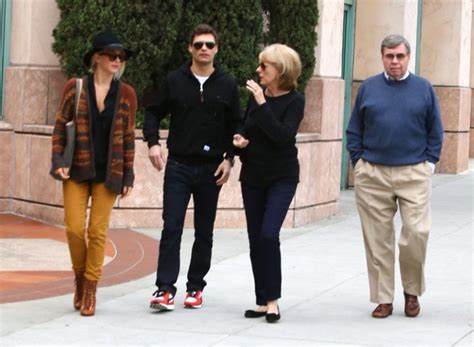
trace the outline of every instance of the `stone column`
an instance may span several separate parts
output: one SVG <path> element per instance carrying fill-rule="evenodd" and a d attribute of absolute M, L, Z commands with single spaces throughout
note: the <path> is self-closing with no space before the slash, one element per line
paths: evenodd
<path fill-rule="evenodd" d="M 13 149 L 14 145 L 13 132 L 12 126 L 8 123 L 0 121 L 0 170 L 0 191 L 0 212 L 11 211 L 11 202 L 14 173 L 14 154 Z"/>
<path fill-rule="evenodd" d="M 344 0 L 319 0 L 318 4 L 319 12 L 319 23 L 317 28 L 318 44 L 315 50 L 316 64 L 313 76 L 308 82 L 305 95 L 306 99 L 305 117 L 300 127 L 300 132 L 314 134 L 309 140 L 298 147 L 301 167 L 301 180 L 295 199 L 295 224 L 300 225 L 321 217 L 325 217 L 336 212 L 340 193 L 339 183 L 341 163 L 344 89 L 344 82 L 341 78 L 344 3 Z"/>
<path fill-rule="evenodd" d="M 65 80 L 63 75 L 60 71 L 58 59 L 51 50 L 51 45 L 53 41 L 52 31 L 59 20 L 59 12 L 55 0 L 30 1 L 26 0 L 14 0 L 12 4 L 12 21 L 10 59 L 10 66 L 6 69 L 5 92 L 5 121 L 11 123 L 16 131 L 21 131 L 24 124 L 31 124 L 44 125 L 53 123 L 55 111 L 58 105 L 61 92 Z"/>
<path fill-rule="evenodd" d="M 411 48 L 411 58 L 409 68 L 410 71 L 415 71 L 416 51 L 416 43 L 418 4 L 418 0 L 392 1 L 366 0 L 358 0 L 356 10 L 355 50 L 354 57 L 354 71 L 353 76 L 354 82 L 358 81 L 362 81 L 371 76 L 383 72 L 383 67 L 381 59 L 380 46 L 382 40 L 387 36 L 391 34 L 399 34 L 405 37 L 409 41 Z"/>
<path fill-rule="evenodd" d="M 471 113 L 470 126 L 469 157 L 474 159 L 474 91 L 473 93 L 474 85 L 474 20 L 471 19 L 471 53 L 470 72 L 470 76 L 471 98 Z M 472 17 L 470 18 L 474 18 L 474 9 L 473 7 Z"/>
<path fill-rule="evenodd" d="M 471 108 L 470 69 L 471 34 L 472 26 L 472 0 L 445 1 L 433 0 L 423 0 L 422 16 L 422 36 L 420 74 L 430 80 L 434 85 L 440 103 L 445 133 L 442 154 L 438 168 L 439 172 L 448 173 L 457 173 L 468 170 L 470 118 Z"/>
<path fill-rule="evenodd" d="M 383 39 L 387 36 L 393 34 L 399 34 L 405 37 L 409 41 L 411 48 L 411 57 L 409 65 L 409 71 L 415 71 L 417 43 L 416 37 L 417 29 L 418 7 L 418 0 L 392 1 L 366 0 L 358 0 L 356 10 L 356 23 L 355 36 L 354 59 L 352 98 L 353 105 L 360 83 L 369 77 L 383 72 L 383 66 L 381 58 L 380 45 Z M 349 174 L 348 185 L 353 187 L 353 181 L 352 166 L 349 164 Z"/>
<path fill-rule="evenodd" d="M 0 210 L 7 210 L 60 224 L 62 220 L 62 209 L 51 207 L 62 205 L 61 185 L 49 176 L 51 157 L 51 126 L 47 124 L 53 124 L 55 111 L 59 103 L 65 79 L 59 67 L 58 59 L 51 50 L 52 39 L 52 31 L 59 19 L 59 12 L 55 0 L 32 1 L 28 0 L 14 0 L 12 4 L 12 24 L 9 66 L 6 70 L 5 81 L 5 115 L 4 124 L 0 128 L 0 142 L 4 143 L 5 139 L 10 139 L 11 145 L 1 147 L 9 151 L 9 155 L 2 153 L 10 159 L 10 166 L 6 180 L 4 172 L 0 172 L 2 182 L 8 182 L 10 198 L 8 206 L 0 206 Z M 3 188 L 0 197 L 6 193 Z M 49 216 L 52 209 L 54 217 Z"/>

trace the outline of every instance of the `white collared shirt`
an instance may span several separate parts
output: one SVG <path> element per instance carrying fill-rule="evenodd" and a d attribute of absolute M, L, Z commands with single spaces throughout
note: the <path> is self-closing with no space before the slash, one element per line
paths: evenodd
<path fill-rule="evenodd" d="M 407 71 L 403 77 L 398 80 L 399 81 L 405 80 L 409 75 L 410 73 L 407 69 Z M 395 82 L 395 79 L 394 79 L 388 75 L 386 71 L 384 71 L 384 75 L 387 80 L 394 80 Z"/>

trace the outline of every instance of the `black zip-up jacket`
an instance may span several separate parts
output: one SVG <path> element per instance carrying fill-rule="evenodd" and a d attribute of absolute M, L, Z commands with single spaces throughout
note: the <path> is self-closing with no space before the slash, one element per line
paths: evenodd
<path fill-rule="evenodd" d="M 201 94 L 199 82 L 190 70 L 190 64 L 184 64 L 178 69 L 170 72 L 154 96 L 153 101 L 146 107 L 143 133 L 149 147 L 158 144 L 159 136 L 159 126 L 162 119 L 170 113 L 170 125 L 167 143 L 170 157 L 182 162 L 194 164 L 207 163 L 216 163 L 222 161 L 225 153 L 225 159 L 231 159 L 235 156 L 232 140 L 241 120 L 241 111 L 239 101 L 237 85 L 233 78 L 216 66 L 214 71 L 205 82 Z"/>

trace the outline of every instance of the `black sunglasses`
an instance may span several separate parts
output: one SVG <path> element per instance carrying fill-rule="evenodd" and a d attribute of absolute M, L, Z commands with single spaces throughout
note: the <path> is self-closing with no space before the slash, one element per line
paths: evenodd
<path fill-rule="evenodd" d="M 267 68 L 268 64 L 268 63 L 261 62 L 260 61 L 259 66 L 261 69 L 261 70 L 265 70 Z"/>
<path fill-rule="evenodd" d="M 193 47 L 197 50 L 201 49 L 205 44 L 208 49 L 213 49 L 216 45 L 216 43 L 214 42 L 208 42 L 198 41 L 193 43 Z"/>
<path fill-rule="evenodd" d="M 110 61 L 115 61 L 118 57 L 121 63 L 122 62 L 126 60 L 126 56 L 124 52 L 107 51 L 103 51 L 98 54 L 100 55 L 104 55 L 108 57 Z"/>

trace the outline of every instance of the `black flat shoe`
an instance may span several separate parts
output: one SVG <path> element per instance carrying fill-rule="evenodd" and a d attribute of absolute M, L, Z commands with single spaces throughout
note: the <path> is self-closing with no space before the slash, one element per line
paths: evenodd
<path fill-rule="evenodd" d="M 266 316 L 267 313 L 266 312 L 262 312 L 253 310 L 246 310 L 244 316 L 247 318 L 258 318 Z"/>
<path fill-rule="evenodd" d="M 278 321 L 281 317 L 280 313 L 275 314 L 275 313 L 268 313 L 265 315 L 267 323 L 274 323 Z"/>

